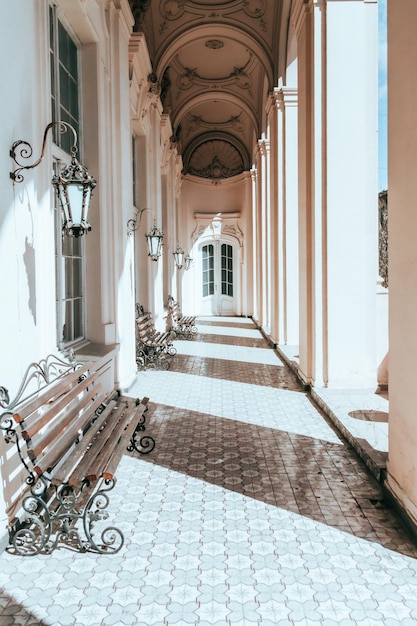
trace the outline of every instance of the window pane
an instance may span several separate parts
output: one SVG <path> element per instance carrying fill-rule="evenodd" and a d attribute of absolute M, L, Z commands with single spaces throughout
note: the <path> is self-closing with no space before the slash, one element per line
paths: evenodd
<path fill-rule="evenodd" d="M 77 339 L 82 337 L 83 333 L 82 307 L 82 299 L 77 299 L 73 301 L 73 340 Z"/>
<path fill-rule="evenodd" d="M 82 260 L 76 257 L 73 261 L 73 297 L 82 298 Z"/>
<path fill-rule="evenodd" d="M 73 298 L 73 266 L 72 259 L 68 256 L 65 260 L 65 298 Z"/>
<path fill-rule="evenodd" d="M 65 305 L 65 316 L 63 324 L 63 331 L 62 333 L 64 342 L 72 341 L 73 334 L 72 313 L 72 301 L 67 301 Z"/>

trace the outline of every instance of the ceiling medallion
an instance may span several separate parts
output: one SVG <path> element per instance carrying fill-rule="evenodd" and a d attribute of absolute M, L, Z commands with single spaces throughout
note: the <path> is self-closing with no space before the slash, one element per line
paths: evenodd
<path fill-rule="evenodd" d="M 210 49 L 212 49 L 214 50 L 222 48 L 224 46 L 224 42 L 220 40 L 216 39 L 210 39 L 205 42 L 205 46 Z"/>

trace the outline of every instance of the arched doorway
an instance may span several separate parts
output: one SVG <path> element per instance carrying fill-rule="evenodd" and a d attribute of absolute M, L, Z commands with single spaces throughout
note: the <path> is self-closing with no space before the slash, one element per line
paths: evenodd
<path fill-rule="evenodd" d="M 198 274 L 200 282 L 199 288 L 201 301 L 200 310 L 202 315 L 236 315 L 239 308 L 239 298 L 240 286 L 238 266 L 239 251 L 234 241 L 230 238 L 200 242 L 198 247 L 199 257 L 199 263 Z"/>
<path fill-rule="evenodd" d="M 194 283 L 194 298 L 195 310 L 201 315 L 211 315 L 232 316 L 241 314 L 241 269 L 243 234 L 239 227 L 238 222 L 240 216 L 239 212 L 223 213 L 195 213 L 194 217 L 197 223 L 196 228 L 192 236 L 193 248 L 195 252 Z"/>

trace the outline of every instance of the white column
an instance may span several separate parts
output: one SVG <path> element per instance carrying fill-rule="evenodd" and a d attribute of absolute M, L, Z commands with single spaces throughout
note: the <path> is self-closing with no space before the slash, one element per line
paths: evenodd
<path fill-rule="evenodd" d="M 274 231 L 271 254 L 271 262 L 273 262 L 273 275 L 271 276 L 272 302 L 271 336 L 275 343 L 298 345 L 299 322 L 298 277 L 298 215 L 297 144 L 297 93 L 295 89 L 285 87 L 275 89 L 270 98 L 267 111 L 270 121 L 271 164 L 269 185 L 271 190 L 271 227 Z"/>
<path fill-rule="evenodd" d="M 417 422 L 416 417 L 417 395 L 416 379 L 417 329 L 416 321 L 417 301 L 417 248 L 416 244 L 417 214 L 415 203 L 417 151 L 416 114 L 417 83 L 413 74 L 417 65 L 417 41 L 415 35 L 415 25 L 417 21 L 417 3 L 413 0 L 403 0 L 399 3 L 394 1 L 388 3 L 388 220 L 389 284 L 389 388 L 390 392 L 388 486 L 414 523 L 417 524 L 417 482 L 416 478 L 417 440 Z"/>
<path fill-rule="evenodd" d="M 268 183 L 266 155 L 266 143 L 263 139 L 258 141 L 257 166 L 258 175 L 257 180 L 257 197 L 258 205 L 257 209 L 258 219 L 258 242 L 259 280 L 258 288 L 259 300 L 259 316 L 258 321 L 263 326 L 268 326 L 268 266 L 270 261 L 268 255 L 268 234 L 269 228 L 267 198 L 266 191 Z"/>
<path fill-rule="evenodd" d="M 258 252 L 259 246 L 258 239 L 258 235 L 257 188 L 257 171 L 254 166 L 251 170 L 251 191 L 252 237 L 253 246 L 252 253 L 253 264 L 252 281 L 252 314 L 255 320 L 259 320 L 259 265 Z"/>
<path fill-rule="evenodd" d="M 306 383 L 336 387 L 372 386 L 376 384 L 376 331 L 377 220 L 377 3 L 358 0 L 311 0 L 308 4 L 298 3 L 293 15 L 298 36 L 299 62 L 299 162 L 300 272 L 300 373 Z"/>
<path fill-rule="evenodd" d="M 289 87 L 283 87 L 281 91 L 282 95 L 283 126 L 282 131 L 283 140 L 282 155 L 282 164 L 283 194 L 282 203 L 284 242 L 284 305 L 285 309 L 284 326 L 284 343 L 288 345 L 298 345 L 299 339 L 299 292 L 298 227 L 298 159 L 297 141 L 298 127 L 297 121 L 298 111 L 298 103 L 297 90 Z"/>
<path fill-rule="evenodd" d="M 162 176 L 161 167 L 162 163 L 161 140 L 161 122 L 162 106 L 158 97 L 155 94 L 152 98 L 149 114 L 150 116 L 150 139 L 149 143 L 150 153 L 150 183 L 149 187 L 150 195 L 150 205 L 154 213 L 148 215 L 152 218 L 152 222 L 149 222 L 149 228 L 152 228 L 154 218 L 158 227 L 162 229 L 163 220 L 162 209 Z M 148 285 L 150 310 L 154 313 L 155 321 L 155 325 L 159 325 L 164 316 L 163 293 L 163 276 L 164 266 L 167 262 L 166 256 L 167 250 L 163 247 L 161 257 L 156 261 L 149 260 L 150 280 Z"/>

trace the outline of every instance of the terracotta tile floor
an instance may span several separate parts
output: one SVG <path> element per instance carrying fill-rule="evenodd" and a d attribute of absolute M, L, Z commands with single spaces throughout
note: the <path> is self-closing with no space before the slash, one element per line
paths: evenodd
<path fill-rule="evenodd" d="M 201 626 L 364 625 L 417 624 L 417 549 L 407 536 L 393 511 L 384 505 L 380 485 L 298 385 L 294 376 L 267 344 L 250 320 L 227 318 L 205 318 L 198 321 L 199 333 L 193 341 L 175 341 L 178 351 L 169 371 L 142 371 L 129 395 L 150 397 L 146 432 L 156 438 L 156 447 L 150 455 L 126 454 L 120 466 L 109 515 L 125 533 L 125 546 L 114 556 L 75 553 L 64 547 L 49 555 L 25 558 L 6 553 L 0 555 L 0 625 L 113 625 L 164 626 L 193 624 Z"/>

